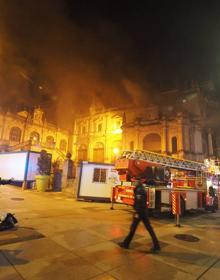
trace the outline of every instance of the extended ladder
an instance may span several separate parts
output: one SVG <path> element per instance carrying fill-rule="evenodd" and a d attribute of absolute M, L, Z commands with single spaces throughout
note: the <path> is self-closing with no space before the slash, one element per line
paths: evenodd
<path fill-rule="evenodd" d="M 188 170 L 199 171 L 206 171 L 206 167 L 204 163 L 194 161 L 179 159 L 174 158 L 170 156 L 164 155 L 162 155 L 158 153 L 148 151 L 140 150 L 136 150 L 134 151 L 125 151 L 123 152 L 121 157 L 124 158 L 136 160 L 142 160 L 150 162 L 156 163 L 167 166 L 173 168 Z"/>

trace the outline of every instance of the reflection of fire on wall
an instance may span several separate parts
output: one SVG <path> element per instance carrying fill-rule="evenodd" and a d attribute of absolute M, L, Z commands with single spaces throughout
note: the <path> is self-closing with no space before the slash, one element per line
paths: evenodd
<path fill-rule="evenodd" d="M 45 119 L 44 113 L 41 108 L 36 108 L 32 114 L 26 111 L 22 111 L 15 114 L 8 112 L 0 112 L 0 151 L 11 151 L 26 150 L 39 151 L 43 148 L 53 155 L 53 160 L 65 158 L 66 153 L 68 149 L 68 143 L 69 137 L 68 132 L 62 129 L 58 128 L 54 124 L 50 123 Z"/>

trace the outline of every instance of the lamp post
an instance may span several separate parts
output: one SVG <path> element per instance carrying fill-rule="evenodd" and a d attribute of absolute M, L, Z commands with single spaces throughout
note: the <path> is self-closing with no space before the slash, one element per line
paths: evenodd
<path fill-rule="evenodd" d="M 115 161 L 119 153 L 119 149 L 120 148 L 116 147 L 114 149 L 113 147 L 114 161 Z"/>

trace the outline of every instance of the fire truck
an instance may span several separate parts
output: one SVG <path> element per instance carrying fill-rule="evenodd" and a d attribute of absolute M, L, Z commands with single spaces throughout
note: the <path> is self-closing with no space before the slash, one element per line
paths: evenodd
<path fill-rule="evenodd" d="M 113 187 L 111 198 L 113 208 L 114 203 L 122 203 L 130 205 L 133 205 L 134 201 L 133 191 L 134 187 L 134 181 L 139 177 L 145 186 L 147 195 L 147 206 L 155 212 L 173 211 L 174 206 L 180 208 L 179 212 L 183 214 L 186 210 L 205 208 L 207 190 L 206 179 L 207 168 L 205 164 L 201 162 L 179 159 L 169 156 L 148 151 L 136 150 L 134 151 L 124 151 L 120 157 L 115 161 L 115 168 L 118 172 L 121 184 Z M 176 203 L 175 197 L 179 197 L 179 206 Z"/>

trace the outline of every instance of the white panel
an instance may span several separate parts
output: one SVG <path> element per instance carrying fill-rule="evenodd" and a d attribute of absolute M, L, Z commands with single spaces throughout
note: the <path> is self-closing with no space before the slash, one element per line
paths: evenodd
<path fill-rule="evenodd" d="M 164 203 L 169 204 L 170 202 L 170 190 L 161 190 L 161 203 Z"/>
<path fill-rule="evenodd" d="M 111 187 L 116 184 L 115 183 L 112 179 L 113 177 L 117 177 L 117 172 L 114 171 L 114 165 L 110 165 L 87 163 L 83 163 L 83 167 L 82 171 L 81 180 L 79 188 L 79 196 L 83 196 L 97 198 L 110 198 L 111 192 Z M 93 178 L 94 168 L 98 168 L 107 169 L 107 182 L 105 183 L 93 182 Z"/>
<path fill-rule="evenodd" d="M 147 207 L 151 208 L 155 208 L 155 188 L 150 188 L 148 189 L 149 193 L 149 206 Z"/>
<path fill-rule="evenodd" d="M 40 153 L 36 153 L 30 152 L 29 156 L 28 167 L 27 180 L 35 180 L 35 176 L 38 172 L 38 166 L 37 164 L 39 156 L 40 158 Z"/>
<path fill-rule="evenodd" d="M 186 194 L 186 210 L 195 209 L 199 208 L 198 207 L 198 192 L 188 191 Z"/>
<path fill-rule="evenodd" d="M 9 179 L 13 178 L 16 181 L 23 181 L 24 179 L 26 167 L 27 156 L 27 152 L 23 152 L 21 153 L 16 153 L 0 154 L 0 177 L 4 179 Z"/>

